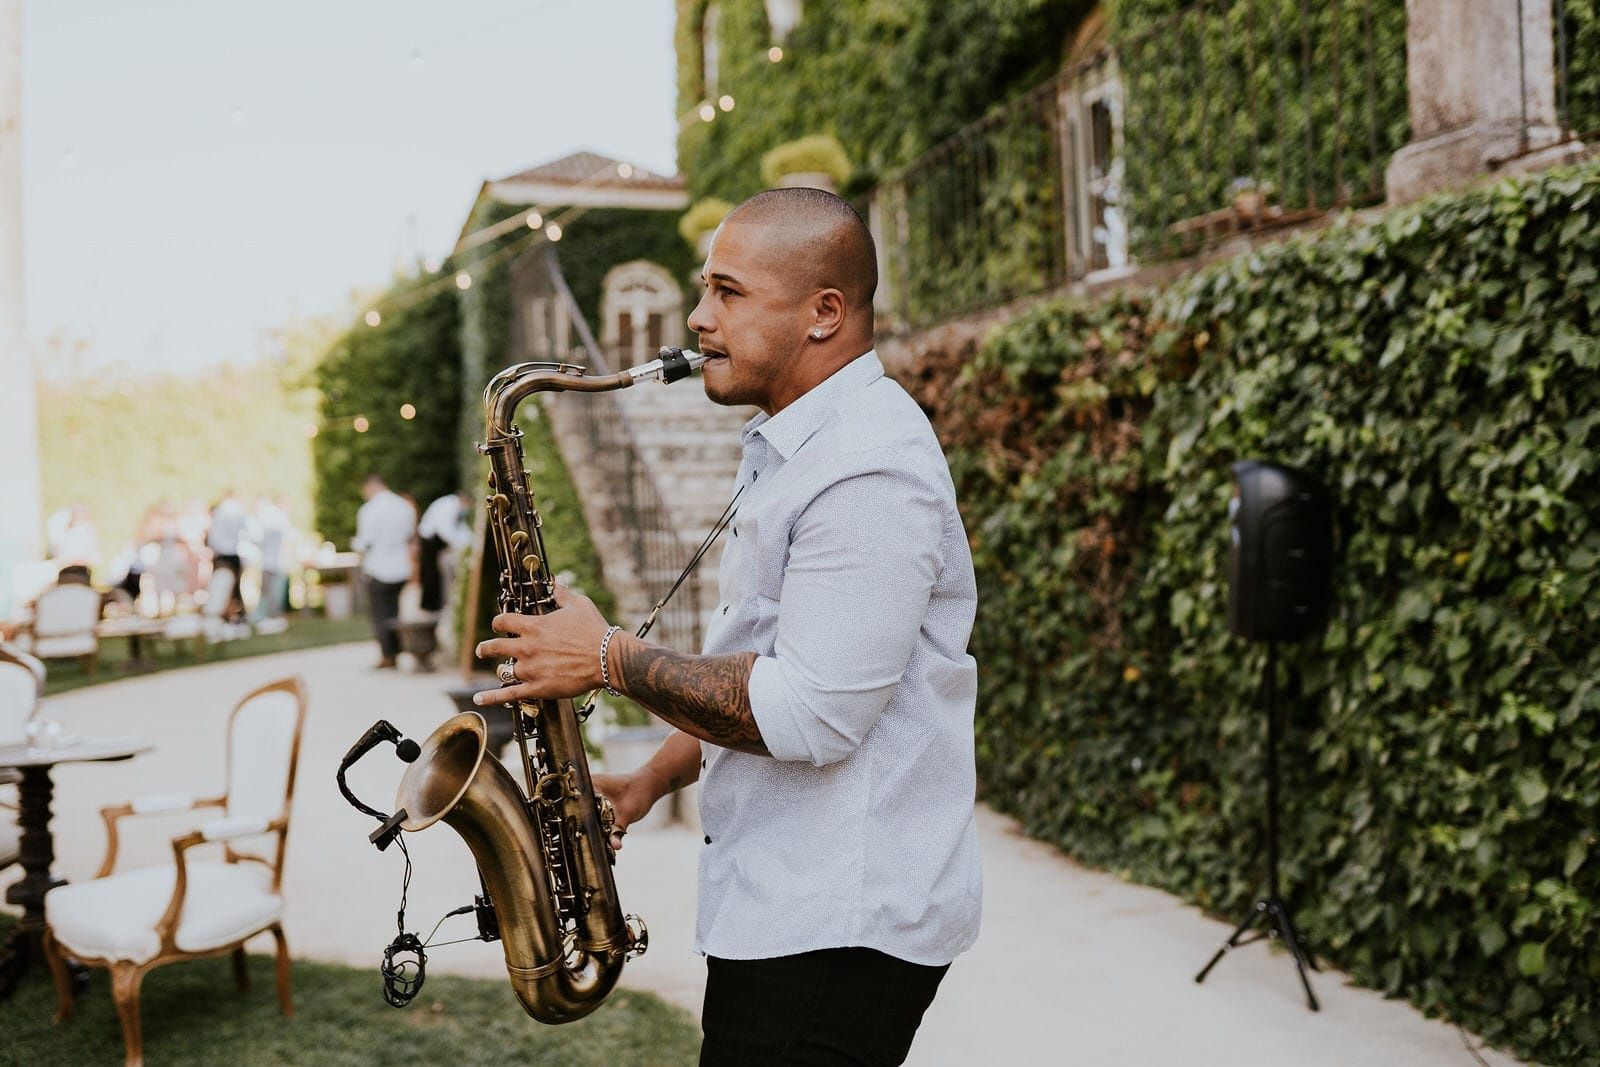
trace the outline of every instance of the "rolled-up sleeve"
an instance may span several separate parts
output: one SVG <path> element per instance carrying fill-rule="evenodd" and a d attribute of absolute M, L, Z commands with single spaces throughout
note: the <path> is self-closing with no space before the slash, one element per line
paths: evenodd
<path fill-rule="evenodd" d="M 944 517 L 940 496 L 920 478 L 904 470 L 880 470 L 837 481 L 813 498 L 794 524 L 781 590 L 774 655 L 758 657 L 749 680 L 750 708 L 772 757 L 822 766 L 844 759 L 856 749 L 881 714 L 909 664 L 941 566 Z"/>

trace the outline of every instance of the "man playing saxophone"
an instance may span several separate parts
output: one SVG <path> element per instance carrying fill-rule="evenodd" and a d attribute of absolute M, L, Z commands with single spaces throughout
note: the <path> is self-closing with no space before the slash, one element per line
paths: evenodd
<path fill-rule="evenodd" d="M 687 322 L 699 335 L 706 395 L 716 403 L 760 408 L 741 433 L 740 497 L 719 573 L 719 601 L 700 656 L 651 645 L 609 625 L 588 598 L 558 587 L 558 610 L 542 616 L 502 615 L 493 624 L 505 636 L 479 644 L 480 657 L 516 660 L 513 685 L 477 695 L 479 704 L 574 696 L 603 685 L 638 702 L 678 731 L 633 775 L 595 775 L 623 830 L 668 793 L 698 779 L 705 842 L 701 856 L 696 948 L 708 958 L 701 1064 L 901 1063 L 949 965 L 977 937 L 982 876 L 973 813 L 976 665 L 966 651 L 977 601 L 973 569 L 946 462 L 925 416 L 883 369 L 872 347 L 876 257 L 870 232 L 844 200 L 814 189 L 761 192 L 736 208 L 718 230 L 704 268 L 705 294 Z"/>

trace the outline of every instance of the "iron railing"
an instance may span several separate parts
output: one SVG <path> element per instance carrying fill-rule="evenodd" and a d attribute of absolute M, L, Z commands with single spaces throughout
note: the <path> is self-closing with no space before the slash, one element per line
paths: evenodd
<path fill-rule="evenodd" d="M 693 554 L 679 534 L 670 508 L 640 453 L 627 411 L 616 393 L 547 394 L 546 411 L 582 448 L 582 457 L 567 456 L 572 473 L 588 505 L 600 514 L 595 540 L 620 539 L 626 549 L 620 562 L 614 554 L 602 561 L 610 585 L 621 600 L 625 586 L 636 582 L 653 604 L 667 594 Z M 600 375 L 617 370 L 597 343 L 566 282 L 555 254 L 541 255 L 544 291 L 560 321 L 551 325 L 559 335 L 579 339 L 566 355 L 568 360 Z M 651 640 L 684 651 L 699 652 L 702 637 L 701 586 L 698 570 L 690 574 L 663 610 L 652 631 Z"/>
<path fill-rule="evenodd" d="M 1405 4 L 1385 0 L 1205 0 L 1112 39 L 1112 43 L 1071 63 L 1060 74 L 958 132 L 883 182 L 871 197 L 877 236 L 885 246 L 885 302 L 892 321 L 917 326 L 1146 261 L 1190 255 L 1237 233 L 1304 222 L 1336 208 L 1374 203 L 1384 198 L 1384 165 L 1409 132 L 1404 59 Z"/>
<path fill-rule="evenodd" d="M 1521 133 L 1516 156 L 1572 142 L 1591 142 L 1600 136 L 1600 0 L 1517 0 L 1517 43 Z M 1541 22 L 1548 13 L 1549 27 Z"/>

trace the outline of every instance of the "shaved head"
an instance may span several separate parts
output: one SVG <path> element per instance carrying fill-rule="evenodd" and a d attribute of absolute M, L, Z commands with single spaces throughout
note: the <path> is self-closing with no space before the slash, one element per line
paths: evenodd
<path fill-rule="evenodd" d="M 750 225 L 763 228 L 787 265 L 803 274 L 795 282 L 810 290 L 833 288 L 843 294 L 851 309 L 870 323 L 878 276 L 875 245 L 869 229 L 850 203 L 835 195 L 815 188 L 782 188 L 763 191 L 742 202 L 725 218 L 723 226 Z"/>

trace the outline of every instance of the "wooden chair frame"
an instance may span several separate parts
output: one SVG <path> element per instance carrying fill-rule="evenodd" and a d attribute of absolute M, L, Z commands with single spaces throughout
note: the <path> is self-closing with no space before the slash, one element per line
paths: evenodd
<path fill-rule="evenodd" d="M 199 951 L 185 951 L 174 943 L 187 891 L 186 852 L 209 841 L 205 832 L 197 830 L 171 839 L 176 872 L 172 896 L 156 928 L 160 947 L 155 955 L 144 963 L 102 958 L 76 958 L 83 965 L 106 968 L 111 972 L 112 992 L 124 1037 L 127 1067 L 141 1067 L 143 1059 L 139 998 L 143 976 L 160 965 L 232 954 L 234 983 L 240 991 L 248 991 L 244 944 L 252 938 L 270 930 L 276 942 L 276 984 L 280 1010 L 285 1017 L 292 1017 L 291 964 L 281 920 L 230 943 Z M 223 843 L 226 863 L 258 862 L 272 870 L 272 892 L 280 892 L 291 806 L 308 703 L 303 681 L 296 676 L 264 685 L 243 696 L 230 714 L 225 764 L 229 774 L 227 789 L 221 796 L 193 800 L 190 808 L 226 807 L 232 787 L 233 721 L 245 705 L 265 694 L 281 691 L 295 696 L 297 708 L 282 815 L 262 825 L 254 825 L 230 835 L 210 838 L 211 843 Z M 67 968 L 67 951 L 46 927 L 43 946 L 59 1000 L 55 1020 L 59 1024 L 72 1016 L 75 1005 L 72 980 Z M 107 832 L 107 851 L 96 878 L 108 877 L 114 868 L 119 845 L 117 821 L 137 813 L 130 803 L 101 809 Z M 230 837 L 258 837 L 266 832 L 278 835 L 273 860 L 233 850 Z"/>

